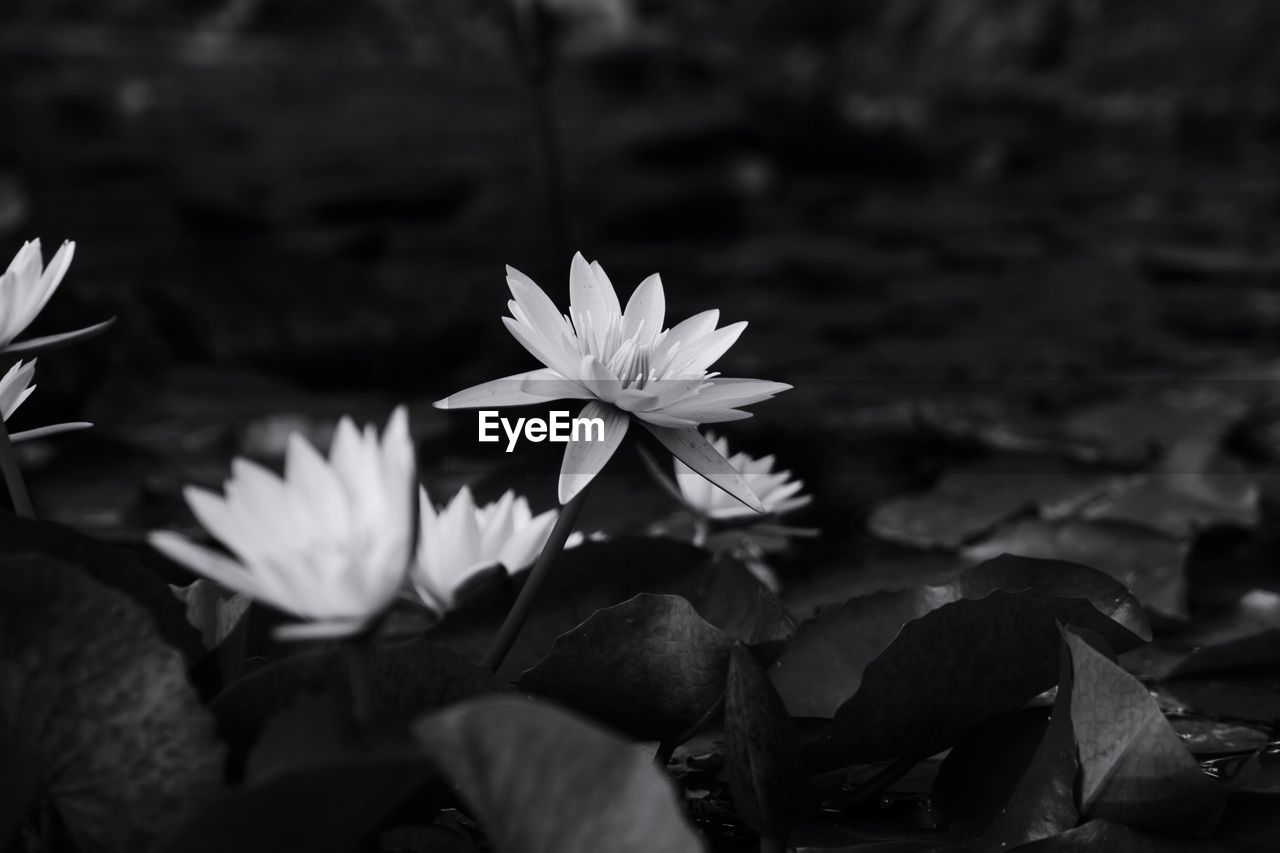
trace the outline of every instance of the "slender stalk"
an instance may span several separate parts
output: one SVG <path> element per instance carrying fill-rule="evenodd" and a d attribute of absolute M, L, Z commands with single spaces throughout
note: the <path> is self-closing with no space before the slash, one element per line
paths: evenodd
<path fill-rule="evenodd" d="M 557 556 L 561 553 L 578 517 L 590 489 L 589 485 L 560 510 L 553 528 L 530 572 L 525 584 L 485 655 L 484 665 L 494 672 L 499 670 L 530 614 L 539 590 L 549 575 Z"/>
<path fill-rule="evenodd" d="M 373 641 L 373 631 L 365 631 L 350 638 L 342 644 L 346 658 L 349 683 L 352 717 L 357 734 L 362 734 L 366 731 L 374 713 L 372 663 Z"/>
<path fill-rule="evenodd" d="M 20 470 L 12 441 L 6 425 L 0 417 L 0 468 L 12 501 L 13 509 L 18 515 L 29 518 L 34 518 L 35 514 Z"/>

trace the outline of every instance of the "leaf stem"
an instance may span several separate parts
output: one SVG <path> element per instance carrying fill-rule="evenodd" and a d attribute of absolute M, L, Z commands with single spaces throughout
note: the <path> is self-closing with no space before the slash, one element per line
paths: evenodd
<path fill-rule="evenodd" d="M 373 714 L 372 656 L 374 631 L 363 631 L 345 640 L 343 648 L 346 659 L 349 684 L 352 717 L 358 736 L 367 730 Z"/>
<path fill-rule="evenodd" d="M 19 466 L 12 441 L 5 422 L 0 417 L 0 468 L 12 501 L 13 509 L 21 517 L 36 518 Z"/>
<path fill-rule="evenodd" d="M 590 485 L 583 489 L 561 509 L 550 534 L 530 572 L 522 589 L 484 657 L 484 665 L 494 672 L 499 670 L 530 614 L 539 590 L 546 580 L 557 557 L 561 552 L 575 524 L 590 489 Z"/>

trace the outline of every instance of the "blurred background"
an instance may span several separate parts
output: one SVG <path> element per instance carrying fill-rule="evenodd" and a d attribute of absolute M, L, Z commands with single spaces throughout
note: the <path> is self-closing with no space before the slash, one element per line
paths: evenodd
<path fill-rule="evenodd" d="M 733 429 L 737 447 L 777 454 L 811 483 L 823 528 L 846 535 L 876 499 L 929 481 L 941 464 L 913 443 L 914 416 L 877 407 L 969 390 L 989 405 L 1022 407 L 1047 418 L 1137 377 L 1173 378 L 1274 356 L 1280 322 L 1280 50 L 1280 5 L 1264 0 L 588 0 L 27 0 L 6 0 L 0 13 L 0 253 L 7 258 L 28 238 L 78 241 L 75 264 L 33 333 L 72 328 L 116 313 L 120 322 L 105 338 L 42 358 L 36 392 L 16 428 L 77 416 L 98 422 L 94 432 L 23 449 L 44 514 L 125 539 L 176 516 L 181 482 L 219 480 L 233 452 L 271 459 L 296 427 L 325 442 L 338 413 L 383 421 L 392 402 L 411 402 L 427 469 L 446 495 L 457 485 L 429 462 L 452 428 L 428 403 L 472 383 L 533 367 L 499 322 L 506 304 L 503 264 L 518 266 L 563 302 L 572 250 L 600 259 L 624 295 L 646 274 L 662 272 L 671 318 L 718 306 L 724 320 L 752 323 L 720 369 L 797 386 Z M 548 141 L 559 153 L 559 170 L 546 168 Z"/>

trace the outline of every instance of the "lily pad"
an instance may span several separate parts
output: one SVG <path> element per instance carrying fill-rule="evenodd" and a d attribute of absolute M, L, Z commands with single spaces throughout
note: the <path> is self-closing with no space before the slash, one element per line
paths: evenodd
<path fill-rule="evenodd" d="M 194 661 L 205 652 L 198 633 L 187 621 L 182 603 L 176 600 L 168 585 L 145 566 L 137 554 L 129 550 L 109 545 L 64 525 L 35 519 L 23 518 L 7 512 L 0 512 L 0 554 L 11 555 L 26 553 L 40 554 L 75 565 L 86 575 L 106 586 L 119 591 L 150 612 L 161 638 L 184 654 L 188 661 Z"/>
<path fill-rule="evenodd" d="M 223 749 L 216 736 L 214 722 L 187 681 L 182 656 L 159 639 L 150 615 L 120 592 L 97 583 L 72 565 L 42 556 L 5 556 L 0 573 L 0 708 L 4 708 L 0 737 L 19 759 L 0 766 L 0 788 L 8 805 L 0 814 L 14 820 L 33 797 L 43 792 L 50 797 L 73 834 L 87 846 L 116 850 L 138 850 L 220 790 Z M 13 827 L 0 825 L 0 837 L 6 837 Z"/>
<path fill-rule="evenodd" d="M 1057 622 L 1079 625 L 1103 635 L 1112 645 L 1131 649 L 1150 635 L 1137 601 L 1120 584 L 1100 572 L 1069 563 L 1005 556 L 969 569 L 947 584 L 855 599 L 802 624 L 770 674 L 791 714 L 798 716 L 834 718 L 829 734 L 807 745 L 812 760 L 823 766 L 870 762 L 898 757 L 924 757 L 950 744 L 956 735 L 990 718 L 1020 706 L 1056 683 L 1058 653 Z"/>
<path fill-rule="evenodd" d="M 1274 672 L 1280 669 L 1280 595 L 1269 591 L 1255 590 L 1245 596 L 1229 611 L 1180 634 L 1164 637 L 1149 647 L 1131 653 L 1125 658 L 1126 667 L 1145 678 L 1160 680 L 1229 673 Z"/>
<path fill-rule="evenodd" d="M 1070 710 L 1081 765 L 1080 802 L 1084 815 L 1115 821 L 1137 829 L 1176 834 L 1206 832 L 1216 822 L 1225 803 L 1227 785 L 1205 774 L 1170 725 L 1145 687 L 1069 629 L 1064 635 L 1069 649 L 1074 682 Z"/>
<path fill-rule="evenodd" d="M 1115 822 L 1100 819 L 1091 821 L 1053 837 L 1044 839 L 1016 848 L 1019 853 L 1093 853 L 1100 850 L 1109 853 L 1229 853 L 1222 846 L 1208 839 L 1192 839 L 1148 834 Z"/>
<path fill-rule="evenodd" d="M 556 639 L 548 655 L 521 676 L 520 687 L 566 704 L 642 739 L 665 740 L 681 733 L 713 707 L 724 693 L 732 640 L 700 617 L 689 602 L 677 596 L 641 594 L 619 605 L 599 610 L 578 626 Z"/>
<path fill-rule="evenodd" d="M 703 850 L 700 840 L 685 820 L 672 785 L 654 765 L 630 743 L 552 705 L 513 697 L 480 697 L 424 717 L 414 726 L 417 741 L 465 800 L 490 837 L 497 853 L 661 853 L 692 853 Z"/>
<path fill-rule="evenodd" d="M 502 685 L 485 669 L 466 660 L 448 648 L 422 639 L 374 648 L 370 658 L 371 711 L 381 724 L 391 727 L 406 722 L 420 713 L 479 694 L 502 689 Z M 232 751 L 231 767 L 235 776 L 242 767 L 247 753 L 269 719 L 308 694 L 318 693 L 347 699 L 349 687 L 348 662 L 341 649 L 326 649 L 301 653 L 261 667 L 230 685 L 210 703 Z"/>
<path fill-rule="evenodd" d="M 1190 544 L 1157 531 L 1120 521 L 1089 521 L 1073 518 L 1060 520 L 1026 519 L 1011 523 L 962 551 L 969 560 L 984 560 L 1002 553 L 1080 563 L 1104 571 L 1128 587 L 1148 611 L 1173 620 L 1183 620 L 1187 616 L 1185 564 Z"/>
<path fill-rule="evenodd" d="M 871 532 L 884 539 L 923 548 L 957 548 L 1023 511 L 1034 511 L 1046 517 L 1058 517 L 1066 514 L 1106 491 L 1114 476 L 1050 457 L 1030 456 L 1003 456 L 949 470 L 927 494 L 890 500 L 877 508 L 867 523 Z"/>
<path fill-rule="evenodd" d="M 801 759 L 800 740 L 782 702 L 771 683 L 749 650 L 739 643 L 731 652 L 725 707 L 724 732 L 727 753 L 726 762 L 735 809 L 745 822 L 763 836 L 786 837 L 794 821 L 803 811 L 806 781 Z"/>
<path fill-rule="evenodd" d="M 549 652 L 557 638 L 585 621 L 598 610 L 617 605 L 641 593 L 677 595 L 687 599 L 702 618 L 735 639 L 760 643 L 759 622 L 743 614 L 759 613 L 764 621 L 776 623 L 760 600 L 769 594 L 747 568 L 731 560 L 715 560 L 703 550 L 687 544 L 659 538 L 634 538 L 585 543 L 561 554 L 517 640 L 498 675 L 512 680 L 538 663 Z M 472 660 L 480 661 L 528 573 L 498 579 L 450 613 L 429 634 Z M 778 630 L 789 630 L 789 625 L 774 626 Z"/>

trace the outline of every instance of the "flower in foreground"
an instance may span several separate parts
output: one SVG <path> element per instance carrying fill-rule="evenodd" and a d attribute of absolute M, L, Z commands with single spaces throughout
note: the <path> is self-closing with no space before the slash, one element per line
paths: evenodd
<path fill-rule="evenodd" d="M 623 309 L 608 277 L 598 263 L 589 264 L 579 252 L 570 266 L 570 314 L 563 316 L 551 300 L 531 279 L 508 266 L 506 279 L 513 298 L 508 304 L 512 317 L 502 318 L 510 333 L 545 367 L 478 385 L 437 402 L 437 408 L 488 408 L 540 404 L 569 397 L 588 401 L 578 417 L 603 420 L 604 441 L 570 440 L 562 463 L 558 499 L 565 504 L 585 488 L 613 455 L 634 418 L 683 463 L 753 510 L 762 513 L 765 509 L 739 472 L 698 431 L 698 425 L 750 418 L 742 407 L 765 400 L 792 386 L 763 380 L 726 378 L 707 371 L 734 343 L 747 325 L 741 321 L 718 329 L 719 311 L 705 311 L 664 330 L 665 298 L 660 278 L 654 274 L 640 283 Z"/>
<path fill-rule="evenodd" d="M 730 455 L 727 439 L 708 432 L 706 436 L 713 446 L 744 478 L 769 514 L 779 516 L 808 505 L 812 500 L 811 496 L 801 493 L 804 486 L 803 481 L 793 478 L 789 470 L 774 471 L 775 457 L 770 455 L 757 459 L 743 452 Z M 753 516 L 751 512 L 740 503 L 729 498 L 724 492 L 711 488 L 707 481 L 678 459 L 675 462 L 675 479 L 682 499 L 695 513 L 713 520 L 728 520 Z"/>
<path fill-rule="evenodd" d="M 380 439 L 372 425 L 359 432 L 348 417 L 339 421 L 328 460 L 297 433 L 290 437 L 283 478 L 250 461 L 236 458 L 223 496 L 191 486 L 184 491 L 187 502 L 202 525 L 231 552 L 231 557 L 171 532 L 152 532 L 150 542 L 161 552 L 218 583 L 310 622 L 282 626 L 277 635 L 287 639 L 336 637 L 358 633 L 383 612 L 404 586 L 410 565 L 414 523 L 413 491 L 416 481 L 413 447 L 404 408 L 395 410 Z"/>
<path fill-rule="evenodd" d="M 500 565 L 510 574 L 531 566 L 547 539 L 558 512 L 553 509 L 534 516 L 526 499 L 509 490 L 493 503 L 478 507 L 469 489 L 464 486 L 447 505 L 436 511 L 425 489 L 420 490 L 420 522 L 417 558 L 412 575 L 413 586 L 424 603 L 439 614 L 453 607 L 457 592 L 470 580 L 486 569 Z"/>

